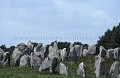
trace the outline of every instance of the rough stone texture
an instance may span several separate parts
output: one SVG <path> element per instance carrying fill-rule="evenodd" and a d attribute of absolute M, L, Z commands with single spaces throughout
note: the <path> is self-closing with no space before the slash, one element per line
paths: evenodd
<path fill-rule="evenodd" d="M 45 58 L 41 65 L 40 64 L 39 71 L 42 71 L 51 67 L 52 65 L 52 60 L 50 60 L 47 58 L 49 57 Z"/>
<path fill-rule="evenodd" d="M 114 59 L 114 49 L 108 49 L 106 52 L 106 57 L 109 58 Z"/>
<path fill-rule="evenodd" d="M 23 43 L 21 43 L 17 45 L 18 50 L 24 54 L 26 54 L 30 55 L 31 51 L 28 46 Z"/>
<path fill-rule="evenodd" d="M 39 44 L 35 47 L 34 48 L 34 54 L 38 56 L 42 56 L 40 57 L 44 58 L 44 54 L 46 50 L 46 48 L 45 46 L 44 48 L 42 43 L 37 43 Z"/>
<path fill-rule="evenodd" d="M 58 50 L 57 42 L 54 42 L 53 47 L 55 50 Z"/>
<path fill-rule="evenodd" d="M 102 57 L 98 56 L 96 56 L 95 59 L 95 70 L 96 68 L 95 73 L 97 78 L 100 77 L 105 74 L 105 61 Z"/>
<path fill-rule="evenodd" d="M 61 51 L 61 58 L 63 62 L 67 56 L 66 48 L 62 48 L 64 49 Z"/>
<path fill-rule="evenodd" d="M 75 50 L 73 46 L 72 48 L 71 46 L 69 56 L 72 62 L 73 63 L 77 63 L 77 55 Z"/>
<path fill-rule="evenodd" d="M 3 59 L 1 56 L 5 53 L 0 47 L 0 61 L 4 60 Z"/>
<path fill-rule="evenodd" d="M 30 59 L 30 65 L 33 69 L 34 68 L 38 70 L 41 64 L 41 59 L 37 56 L 32 53 L 31 52 Z"/>
<path fill-rule="evenodd" d="M 4 67 L 9 66 L 10 66 L 10 56 L 9 52 L 5 52 L 3 55 L 3 63 Z"/>
<path fill-rule="evenodd" d="M 120 60 L 120 51 L 119 53 L 120 49 L 118 46 L 118 48 L 112 49 L 108 49 L 106 55 L 107 58 L 112 58 L 113 59 Z"/>
<path fill-rule="evenodd" d="M 93 46 L 89 46 L 88 49 L 88 54 L 91 54 L 92 55 L 96 53 L 96 45 L 91 45 Z"/>
<path fill-rule="evenodd" d="M 86 75 L 86 67 L 82 61 L 79 65 L 79 66 L 77 70 L 77 74 L 80 76 L 85 77 Z"/>
<path fill-rule="evenodd" d="M 27 44 L 27 45 L 29 48 L 29 49 L 33 50 L 34 46 L 32 42 L 29 40 Z"/>
<path fill-rule="evenodd" d="M 20 60 L 20 58 L 23 56 L 21 55 L 25 55 L 23 53 L 18 50 L 18 48 L 15 48 L 13 52 L 12 57 L 14 61 L 15 66 L 19 66 Z"/>
<path fill-rule="evenodd" d="M 20 59 L 20 66 L 30 66 L 30 56 L 26 54 L 27 55 L 23 55 Z"/>
<path fill-rule="evenodd" d="M 80 56 L 81 55 L 80 51 L 81 47 L 80 45 L 74 45 L 74 46 L 77 56 Z"/>
<path fill-rule="evenodd" d="M 118 47 L 119 48 L 115 48 L 114 51 L 114 59 L 119 60 L 120 58 L 120 53 L 119 52 L 120 48 Z"/>
<path fill-rule="evenodd" d="M 58 63 L 58 59 L 56 58 L 55 57 L 52 61 L 51 70 L 53 71 L 51 71 L 54 75 L 56 72 L 56 68 Z"/>
<path fill-rule="evenodd" d="M 100 51 L 98 55 L 101 57 L 105 57 L 106 56 L 106 52 L 107 50 L 102 46 L 100 46 L 99 51 Z"/>
<path fill-rule="evenodd" d="M 59 74 L 64 75 L 68 75 L 68 67 L 66 67 L 66 65 L 61 62 L 59 66 Z"/>
<path fill-rule="evenodd" d="M 88 54 L 88 50 L 86 49 L 84 49 L 83 52 L 83 54 L 81 55 L 86 56 Z"/>
<path fill-rule="evenodd" d="M 117 78 L 120 78 L 120 74 L 119 74 Z"/>
<path fill-rule="evenodd" d="M 120 63 L 117 61 L 115 61 L 112 65 L 110 69 L 109 74 L 111 78 L 117 78 L 119 74 L 120 70 Z"/>
<path fill-rule="evenodd" d="M 50 59 L 53 59 L 55 57 L 56 51 L 52 46 L 49 46 L 49 55 L 48 55 Z"/>
<path fill-rule="evenodd" d="M 59 59 L 60 58 L 60 54 L 61 50 L 58 50 L 56 46 L 56 43 L 54 43 L 54 47 L 50 46 L 49 47 L 49 52 L 48 57 L 51 59 L 58 58 Z"/>

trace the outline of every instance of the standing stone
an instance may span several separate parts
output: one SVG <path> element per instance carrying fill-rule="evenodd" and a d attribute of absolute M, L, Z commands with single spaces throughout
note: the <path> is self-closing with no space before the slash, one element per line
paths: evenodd
<path fill-rule="evenodd" d="M 86 67 L 82 61 L 79 65 L 79 66 L 77 70 L 77 74 L 80 76 L 85 77 L 86 75 Z"/>
<path fill-rule="evenodd" d="M 30 64 L 32 68 L 38 69 L 40 67 L 41 63 L 41 59 L 37 56 L 32 53 L 31 52 L 30 60 Z"/>
<path fill-rule="evenodd" d="M 77 55 L 75 50 L 73 46 L 72 48 L 71 46 L 69 56 L 71 59 L 72 63 L 77 63 Z"/>
<path fill-rule="evenodd" d="M 57 42 L 54 42 L 53 47 L 55 50 L 58 50 Z"/>
<path fill-rule="evenodd" d="M 98 55 L 101 57 L 105 57 L 106 56 L 106 52 L 107 50 L 102 46 L 100 46 L 99 51 L 100 51 Z"/>
<path fill-rule="evenodd" d="M 120 48 L 118 47 L 119 48 L 115 48 L 114 51 L 114 59 L 119 60 L 119 56 L 120 58 L 119 53 Z"/>
<path fill-rule="evenodd" d="M 30 66 L 30 56 L 26 54 L 27 55 L 23 55 L 20 60 L 20 66 Z"/>
<path fill-rule="evenodd" d="M 94 57 L 96 58 L 95 61 L 95 70 L 96 68 L 95 73 L 97 78 L 98 78 L 105 74 L 105 61 L 102 57 L 98 56 Z"/>
<path fill-rule="evenodd" d="M 83 56 L 86 56 L 88 54 L 88 50 L 86 49 L 84 49 L 83 52 Z"/>
<path fill-rule="evenodd" d="M 52 62 L 51 69 L 52 69 L 52 73 L 55 74 L 57 65 L 58 63 L 58 59 L 56 58 L 54 58 Z"/>
<path fill-rule="evenodd" d="M 42 56 L 40 57 L 44 58 L 44 54 L 46 50 L 46 48 L 45 46 L 44 48 L 42 43 L 37 43 L 39 44 L 35 47 L 34 48 L 34 54 L 38 56 Z"/>
<path fill-rule="evenodd" d="M 30 50 L 33 50 L 34 46 L 32 42 L 29 40 L 28 44 L 27 42 L 27 46 L 28 46 Z"/>
<path fill-rule="evenodd" d="M 88 54 L 92 55 L 96 53 L 96 45 L 95 44 L 93 45 L 88 47 Z"/>
<path fill-rule="evenodd" d="M 120 74 L 119 74 L 117 78 L 120 78 Z"/>
<path fill-rule="evenodd" d="M 68 75 L 68 67 L 64 66 L 66 65 L 61 62 L 59 66 L 59 74 L 64 75 Z"/>
<path fill-rule="evenodd" d="M 15 48 L 13 52 L 12 57 L 14 61 L 15 66 L 19 66 L 20 62 L 20 58 L 22 57 L 23 53 L 18 50 L 18 48 Z"/>
<path fill-rule="evenodd" d="M 0 61 L 4 60 L 3 59 L 2 56 L 5 52 L 0 48 Z"/>
<path fill-rule="evenodd" d="M 55 57 L 56 51 L 52 46 L 49 46 L 49 55 L 48 55 L 50 59 L 53 59 Z"/>
<path fill-rule="evenodd" d="M 62 48 L 64 49 L 61 51 L 61 58 L 63 62 L 67 56 L 66 48 Z"/>
<path fill-rule="evenodd" d="M 74 46 L 77 56 L 80 56 L 81 55 L 80 50 L 81 46 L 79 45 L 74 45 Z"/>
<path fill-rule="evenodd" d="M 3 55 L 3 63 L 4 67 L 9 66 L 10 66 L 10 56 L 9 52 L 5 52 Z"/>
<path fill-rule="evenodd" d="M 39 71 L 42 71 L 51 67 L 52 65 L 52 60 L 49 60 L 48 56 L 47 58 L 45 58 L 41 65 L 40 64 Z"/>
<path fill-rule="evenodd" d="M 114 59 L 114 49 L 108 49 L 106 52 L 106 57 L 109 58 Z"/>
<path fill-rule="evenodd" d="M 120 63 L 117 61 L 115 61 L 112 65 L 109 72 L 110 78 L 117 78 L 119 74 L 120 70 Z"/>

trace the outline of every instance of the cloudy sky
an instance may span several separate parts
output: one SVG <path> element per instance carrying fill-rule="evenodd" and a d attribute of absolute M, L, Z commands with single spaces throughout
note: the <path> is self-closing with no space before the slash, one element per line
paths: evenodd
<path fill-rule="evenodd" d="M 33 42 L 41 42 L 45 44 L 48 44 L 55 40 L 62 41 L 66 41 L 70 42 L 79 41 L 83 43 L 94 44 L 97 42 L 99 36 L 103 35 L 105 31 L 109 28 L 111 29 L 114 26 L 118 25 L 120 21 L 120 5 L 119 7 L 120 0 L 0 0 L 0 45 L 4 44 L 8 46 L 15 45 L 21 42 L 27 43 L 29 39 Z"/>

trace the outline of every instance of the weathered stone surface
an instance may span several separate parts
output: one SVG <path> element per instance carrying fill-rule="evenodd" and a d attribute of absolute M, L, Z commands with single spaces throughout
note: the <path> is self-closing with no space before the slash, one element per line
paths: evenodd
<path fill-rule="evenodd" d="M 58 59 L 56 58 L 55 57 L 52 61 L 51 70 L 53 71 L 51 71 L 54 75 L 56 72 L 56 68 L 58 63 Z"/>
<path fill-rule="evenodd" d="M 21 52 L 21 53 L 30 55 L 31 51 L 28 46 L 23 43 L 21 43 L 17 45 L 18 50 Z"/>
<path fill-rule="evenodd" d="M 118 47 L 119 48 L 115 48 L 114 51 L 114 59 L 119 60 L 120 60 L 120 51 L 119 53 L 120 48 Z"/>
<path fill-rule="evenodd" d="M 91 54 L 92 55 L 96 53 L 96 45 L 95 44 L 93 45 L 88 47 L 88 54 Z"/>
<path fill-rule="evenodd" d="M 61 50 L 56 49 L 57 47 L 56 48 L 56 44 L 55 42 L 54 47 L 50 46 L 49 47 L 49 52 L 48 56 L 50 59 L 57 58 L 59 59 L 60 58 L 60 54 Z"/>
<path fill-rule="evenodd" d="M 59 66 L 59 74 L 64 75 L 68 75 L 68 67 L 66 67 L 66 65 L 61 62 Z"/>
<path fill-rule="evenodd" d="M 108 49 L 106 53 L 106 57 L 109 58 L 113 59 L 120 60 L 120 51 L 119 53 L 120 49 L 118 46 L 118 48 L 112 49 Z"/>
<path fill-rule="evenodd" d="M 77 56 L 80 56 L 81 55 L 80 51 L 81 47 L 80 45 L 74 45 L 74 46 Z"/>
<path fill-rule="evenodd" d="M 95 70 L 96 68 L 95 73 L 97 78 L 100 77 L 105 74 L 105 61 L 102 57 L 98 56 L 96 56 L 95 59 Z"/>
<path fill-rule="evenodd" d="M 29 48 L 29 49 L 33 50 L 34 46 L 32 42 L 29 40 L 27 44 L 27 45 Z"/>
<path fill-rule="evenodd" d="M 77 63 L 77 55 L 75 50 L 73 46 L 72 48 L 71 46 L 69 56 L 72 62 L 73 63 Z"/>
<path fill-rule="evenodd" d="M 44 54 L 46 50 L 46 48 L 45 46 L 44 48 L 42 43 L 37 43 L 39 44 L 35 47 L 34 48 L 34 54 L 38 56 L 42 56 L 40 57 L 44 58 Z"/>
<path fill-rule="evenodd" d="M 54 42 L 53 47 L 55 50 L 58 50 L 57 42 Z"/>
<path fill-rule="evenodd" d="M 114 49 L 108 49 L 106 52 L 106 57 L 109 58 L 114 59 Z"/>
<path fill-rule="evenodd" d="M 106 56 L 106 52 L 107 50 L 102 46 L 100 46 L 99 51 L 100 51 L 98 55 L 101 57 L 105 57 Z"/>
<path fill-rule="evenodd" d="M 115 61 L 112 65 L 109 72 L 111 78 L 117 78 L 119 74 L 120 70 L 120 63 L 117 61 Z"/>
<path fill-rule="evenodd" d="M 45 58 L 41 65 L 40 64 L 39 71 L 42 71 L 51 67 L 52 65 L 52 60 L 50 60 L 47 58 L 49 57 Z"/>
<path fill-rule="evenodd" d="M 19 66 L 20 62 L 20 57 L 21 59 L 22 55 L 25 55 L 23 53 L 18 50 L 18 48 L 15 48 L 13 52 L 12 57 L 14 61 L 15 66 Z"/>
<path fill-rule="evenodd" d="M 63 48 L 61 52 L 61 58 L 63 62 L 67 56 L 66 48 Z"/>
<path fill-rule="evenodd" d="M 56 56 L 55 53 L 56 55 L 56 50 L 51 46 L 49 46 L 49 55 L 48 55 L 50 59 L 52 59 Z"/>
<path fill-rule="evenodd" d="M 79 66 L 77 70 L 77 74 L 80 76 L 85 77 L 86 75 L 86 67 L 82 61 L 79 65 Z"/>
<path fill-rule="evenodd" d="M 83 52 L 83 54 L 81 55 L 86 56 L 88 54 L 88 50 L 86 49 L 84 49 Z"/>
<path fill-rule="evenodd" d="M 120 78 L 120 74 L 119 74 L 117 78 Z"/>
<path fill-rule="evenodd" d="M 9 66 L 10 66 L 10 56 L 9 52 L 5 52 L 3 55 L 3 63 L 4 67 Z"/>
<path fill-rule="evenodd" d="M 4 60 L 3 59 L 2 56 L 5 52 L 0 48 L 0 61 Z"/>
<path fill-rule="evenodd" d="M 34 68 L 38 70 L 41 64 L 41 59 L 37 56 L 35 54 L 31 53 L 30 58 L 30 65 L 33 69 Z"/>
<path fill-rule="evenodd" d="M 20 66 L 30 66 L 30 56 L 26 54 L 27 55 L 23 55 L 20 59 Z"/>

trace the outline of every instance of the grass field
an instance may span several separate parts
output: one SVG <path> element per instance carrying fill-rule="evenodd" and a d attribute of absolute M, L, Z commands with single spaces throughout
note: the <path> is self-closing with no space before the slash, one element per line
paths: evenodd
<path fill-rule="evenodd" d="M 0 78 L 83 78 L 79 76 L 76 74 L 76 71 L 80 62 L 84 62 L 85 66 L 86 64 L 86 68 L 87 72 L 86 70 L 87 77 L 84 78 L 95 78 L 94 69 L 95 71 L 94 66 L 94 58 L 92 57 L 81 57 L 79 58 L 78 59 L 78 64 L 71 64 L 71 62 L 69 61 L 64 62 L 67 67 L 68 65 L 69 69 L 69 74 L 68 76 L 64 75 L 59 75 L 58 70 L 59 72 L 59 65 L 58 65 L 56 70 L 57 72 L 54 76 L 51 72 L 50 74 L 49 71 L 41 72 L 35 70 L 29 67 L 18 67 L 12 66 L 6 67 L 0 66 Z M 109 76 L 108 74 L 110 67 L 114 61 L 110 59 L 105 58 L 106 64 L 106 72 L 104 76 L 101 78 L 108 78 Z"/>

